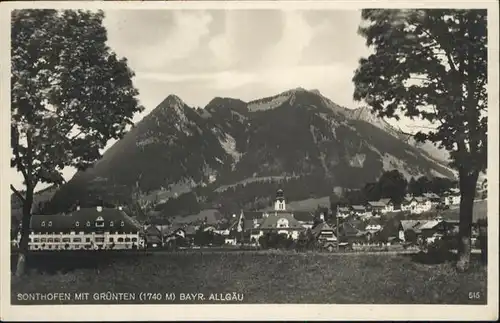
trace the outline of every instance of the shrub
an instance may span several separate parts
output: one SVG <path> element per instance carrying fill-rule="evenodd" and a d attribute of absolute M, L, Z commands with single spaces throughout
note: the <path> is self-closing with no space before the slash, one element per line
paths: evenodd
<path fill-rule="evenodd" d="M 284 234 L 279 234 L 275 232 L 270 232 L 272 233 L 267 233 L 259 238 L 259 243 L 262 249 L 268 249 L 272 248 L 277 249 L 288 249 L 295 248 L 296 245 L 293 239 Z"/>

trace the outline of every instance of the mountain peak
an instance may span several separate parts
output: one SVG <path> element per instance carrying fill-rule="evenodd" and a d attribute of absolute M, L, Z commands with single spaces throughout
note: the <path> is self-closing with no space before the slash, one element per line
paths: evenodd
<path fill-rule="evenodd" d="M 171 94 L 166 97 L 166 98 L 162 103 L 161 105 L 174 106 L 178 107 L 180 106 L 184 106 L 185 104 L 182 100 L 181 98 L 174 94 Z"/>
<path fill-rule="evenodd" d="M 228 97 L 214 97 L 204 108 L 210 111 L 218 110 L 219 111 L 223 110 L 225 111 L 232 110 L 243 113 L 247 112 L 247 103 L 239 99 L 232 98 Z"/>
<path fill-rule="evenodd" d="M 239 103 L 245 103 L 245 102 L 239 99 L 228 97 L 214 97 L 207 105 L 207 106 L 216 105 L 218 104 L 227 102 L 232 103 L 236 102 Z"/>
<path fill-rule="evenodd" d="M 321 94 L 318 89 L 310 89 L 308 90 L 302 87 L 296 87 L 298 88 L 294 88 L 281 93 L 282 94 L 287 94 L 304 93 L 313 93 L 318 95 L 322 95 Z"/>
<path fill-rule="evenodd" d="M 176 115 L 183 120 L 185 119 L 185 107 L 188 107 L 179 97 L 173 94 L 169 94 L 153 111 L 155 113 L 151 114 L 156 116 L 161 115 Z"/>

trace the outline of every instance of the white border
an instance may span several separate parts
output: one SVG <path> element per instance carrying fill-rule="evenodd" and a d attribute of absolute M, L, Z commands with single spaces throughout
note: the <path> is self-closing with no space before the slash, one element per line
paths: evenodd
<path fill-rule="evenodd" d="M 4 2 L 0 2 L 0 60 L 0 120 L 4 129 L 9 129 L 10 111 L 10 24 L 10 10 L 17 8 L 77 8 L 98 9 L 160 9 L 164 10 L 187 9 L 280 9 L 284 10 L 303 9 L 337 9 L 353 10 L 365 8 L 403 7 L 410 8 L 488 8 L 489 75 L 488 80 L 489 121 L 488 128 L 488 188 L 489 192 L 488 207 L 488 251 L 488 305 L 293 305 L 276 305 L 272 304 L 258 305 L 74 305 L 10 306 L 10 248 L 8 239 L 0 238 L 1 254 L 0 308 L 2 320 L 47 321 L 96 320 L 100 321 L 113 320 L 252 320 L 430 320 L 498 320 L 498 183 L 498 107 L 499 69 L 498 4 L 496 0 L 484 1 L 459 1 L 455 0 L 437 1 L 332 1 L 144 1 L 69 1 Z M 10 220 L 9 158 L 11 154 L 9 142 L 10 131 L 4 130 L 0 138 L 2 145 L 0 183 L 0 203 L 1 207 L 0 228 L 3 237 L 9 236 Z"/>

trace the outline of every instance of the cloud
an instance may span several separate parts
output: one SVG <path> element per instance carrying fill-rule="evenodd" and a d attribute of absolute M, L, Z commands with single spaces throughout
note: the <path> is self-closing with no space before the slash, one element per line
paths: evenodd
<path fill-rule="evenodd" d="M 253 69 L 262 65 L 262 60 L 268 50 L 282 39 L 283 34 L 285 31 L 283 10 L 227 10 L 224 15 L 222 32 L 213 36 L 208 43 L 208 47 L 214 68 L 223 70 L 228 69 Z"/>
<path fill-rule="evenodd" d="M 221 95 L 244 87 L 252 87 L 258 85 L 258 88 L 265 89 L 269 91 L 280 91 L 301 86 L 307 88 L 315 88 L 319 89 L 323 92 L 328 93 L 337 89 L 341 86 L 345 79 L 351 77 L 352 71 L 350 68 L 341 64 L 334 64 L 326 66 L 278 66 L 256 69 L 252 71 L 229 70 L 211 73 L 185 73 L 181 74 L 163 73 L 137 73 L 138 80 L 144 80 L 166 84 L 182 83 L 187 84 L 196 83 L 200 87 L 204 87 L 205 91 L 213 93 L 213 96 Z M 197 102 L 196 105 L 202 105 L 207 102 Z M 263 93 L 254 93 L 255 96 L 263 95 Z"/>
<path fill-rule="evenodd" d="M 279 42 L 269 49 L 263 58 L 266 65 L 275 66 L 296 66 L 301 60 L 303 51 L 309 46 L 316 33 L 326 25 L 323 24 L 313 28 L 305 19 L 302 12 L 294 11 L 283 11 L 284 19 L 283 34 Z"/>
<path fill-rule="evenodd" d="M 135 70 L 151 70 L 164 69 L 176 64 L 176 62 L 190 59 L 200 47 L 204 38 L 210 34 L 210 26 L 213 21 L 212 15 L 207 11 L 165 10 L 161 11 L 145 10 L 120 10 L 106 12 L 106 18 L 104 22 L 108 32 L 108 45 L 120 55 L 128 58 L 131 66 Z"/>
<path fill-rule="evenodd" d="M 303 53 L 310 45 L 312 41 L 331 27 L 328 21 L 324 20 L 317 23 L 312 23 L 308 21 L 304 11 L 276 10 L 256 11 L 231 11 L 226 13 L 224 32 L 213 36 L 207 44 L 214 60 L 214 65 L 223 70 L 231 69 L 246 70 L 254 70 L 260 68 L 273 68 L 279 66 L 296 66 L 302 63 Z M 307 62 L 303 64 L 311 64 L 311 61 Z"/>
<path fill-rule="evenodd" d="M 222 68 L 227 68 L 231 66 L 236 62 L 234 52 L 234 46 L 229 38 L 226 34 L 219 34 L 211 39 L 208 44 L 209 49 L 214 56 L 218 63 L 217 65 Z"/>
<path fill-rule="evenodd" d="M 166 30 L 164 38 L 152 45 L 141 50 L 142 54 L 142 66 L 148 69 L 152 69 L 164 67 L 167 64 L 177 60 L 185 59 L 199 48 L 202 38 L 210 33 L 208 25 L 212 22 L 212 16 L 206 12 L 198 11 L 193 12 L 187 11 L 174 11 L 173 16 L 174 22 L 173 27 Z"/>

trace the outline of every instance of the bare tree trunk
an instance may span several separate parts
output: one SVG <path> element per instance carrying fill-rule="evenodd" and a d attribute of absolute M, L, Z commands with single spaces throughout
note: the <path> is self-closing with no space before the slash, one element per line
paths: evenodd
<path fill-rule="evenodd" d="M 460 205 L 460 219 L 459 230 L 458 253 L 457 271 L 461 272 L 466 272 L 469 268 L 471 252 L 471 232 L 473 212 L 475 191 L 475 188 L 477 180 L 477 175 L 471 175 L 461 176 L 460 181 L 461 198 Z"/>
<path fill-rule="evenodd" d="M 28 253 L 29 249 L 29 237 L 30 229 L 31 211 L 33 199 L 33 189 L 28 186 L 26 193 L 26 197 L 23 203 L 23 213 L 21 231 L 21 237 L 19 246 L 19 250 L 16 269 L 16 276 L 20 277 L 20 276 L 24 275 L 26 267 L 26 257 Z"/>

